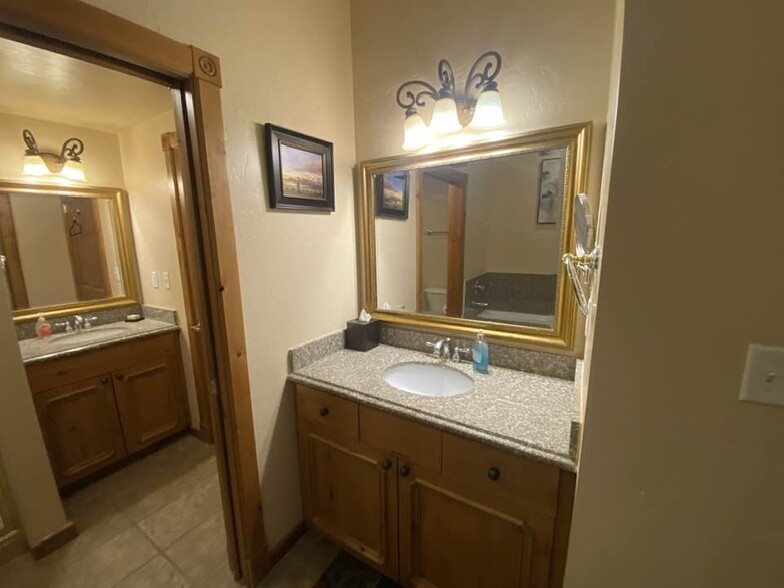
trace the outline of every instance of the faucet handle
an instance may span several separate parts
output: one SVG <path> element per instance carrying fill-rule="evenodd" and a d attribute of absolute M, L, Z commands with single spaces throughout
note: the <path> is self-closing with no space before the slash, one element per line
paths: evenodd
<path fill-rule="evenodd" d="M 471 353 L 471 349 L 468 348 L 454 347 L 451 360 L 459 364 L 462 360 L 462 354 L 467 354 Z"/>
<path fill-rule="evenodd" d="M 88 329 L 92 328 L 92 321 L 94 321 L 98 320 L 98 316 L 91 316 L 93 317 L 88 317 L 84 319 L 83 329 Z"/>

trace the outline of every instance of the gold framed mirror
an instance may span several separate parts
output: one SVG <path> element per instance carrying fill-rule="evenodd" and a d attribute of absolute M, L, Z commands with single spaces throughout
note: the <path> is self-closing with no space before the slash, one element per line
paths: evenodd
<path fill-rule="evenodd" d="M 445 151 L 397 156 L 361 162 L 360 172 L 361 303 L 376 318 L 397 325 L 473 338 L 480 329 L 495 340 L 569 351 L 575 346 L 576 306 L 561 257 L 573 247 L 574 237 L 572 211 L 574 195 L 587 189 L 591 126 L 590 122 L 526 133 Z"/>
<path fill-rule="evenodd" d="M 140 293 L 127 194 L 119 188 L 44 184 L 19 181 L 0 181 L 0 260 L 3 285 L 9 293 L 15 322 L 30 320 L 41 314 L 51 317 L 101 310 L 140 302 Z"/>

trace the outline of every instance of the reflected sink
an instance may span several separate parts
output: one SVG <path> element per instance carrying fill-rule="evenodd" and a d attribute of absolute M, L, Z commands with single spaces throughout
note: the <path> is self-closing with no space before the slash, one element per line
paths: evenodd
<path fill-rule="evenodd" d="M 57 340 L 64 342 L 66 341 L 76 343 L 87 343 L 100 340 L 109 339 L 116 337 L 120 337 L 129 333 L 130 329 L 124 326 L 110 326 L 102 327 L 98 326 L 90 329 L 84 330 L 80 333 L 78 332 L 63 334 L 56 336 Z"/>
<path fill-rule="evenodd" d="M 442 364 L 428 364 L 411 362 L 399 364 L 391 367 L 386 370 L 383 377 L 387 383 L 399 390 L 422 396 L 437 397 L 450 397 L 466 393 L 472 389 L 474 383 L 471 377 L 456 369 Z"/>

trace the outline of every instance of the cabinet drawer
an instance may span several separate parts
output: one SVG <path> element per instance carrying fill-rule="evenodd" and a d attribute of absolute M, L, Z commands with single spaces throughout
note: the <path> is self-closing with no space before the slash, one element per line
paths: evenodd
<path fill-rule="evenodd" d="M 77 382 L 93 377 L 97 374 L 118 370 L 165 355 L 176 353 L 178 332 L 170 332 L 159 335 L 153 335 L 128 342 L 114 344 L 107 347 L 47 361 L 27 365 L 26 369 L 30 387 L 33 393 L 37 393 L 60 386 Z"/>
<path fill-rule="evenodd" d="M 298 418 L 305 422 L 319 432 L 333 439 L 350 440 L 354 441 L 358 440 L 358 407 L 357 403 L 302 385 L 297 385 L 297 410 Z"/>
<path fill-rule="evenodd" d="M 492 491 L 502 492 L 510 498 L 544 514 L 555 515 L 557 509 L 559 474 L 558 468 L 544 464 L 457 436 L 447 433 L 443 433 L 443 471 L 445 475 L 461 482 Z"/>
<path fill-rule="evenodd" d="M 425 467 L 437 472 L 441 472 L 441 432 L 437 429 L 381 411 L 364 406 L 360 406 L 360 437 L 363 443 L 381 450 L 390 451 L 406 457 L 411 462 Z"/>

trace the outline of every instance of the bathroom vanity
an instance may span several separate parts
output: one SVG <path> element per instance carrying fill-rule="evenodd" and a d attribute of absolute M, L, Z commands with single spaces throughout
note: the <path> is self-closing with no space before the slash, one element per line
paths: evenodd
<path fill-rule="evenodd" d="M 37 414 L 58 487 L 62 488 L 121 461 L 189 427 L 190 421 L 179 344 L 179 328 L 175 325 L 147 319 L 135 324 L 121 323 L 96 327 L 80 335 L 53 337 L 51 341 L 24 340 L 20 345 Z"/>
<path fill-rule="evenodd" d="M 386 370 L 408 362 L 439 364 L 422 352 L 382 345 L 367 353 L 339 350 L 290 374 L 295 386 L 303 511 L 308 524 L 404 586 L 476 587 L 480 586 L 559 587 L 562 582 L 575 482 L 574 441 L 580 402 L 573 381 L 494 367 L 489 375 L 472 374 L 469 364 L 449 364 L 474 380 L 471 391 L 451 397 L 426 397 L 398 390 L 383 380 Z"/>

